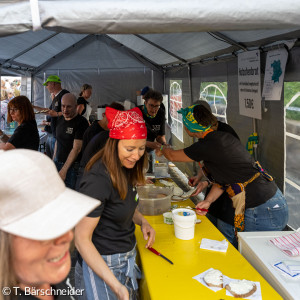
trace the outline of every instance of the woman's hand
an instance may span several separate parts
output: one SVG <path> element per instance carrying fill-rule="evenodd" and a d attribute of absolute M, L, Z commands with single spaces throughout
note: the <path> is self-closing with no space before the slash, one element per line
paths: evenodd
<path fill-rule="evenodd" d="M 211 202 L 207 200 L 206 200 L 199 202 L 196 206 L 196 214 L 201 215 L 206 215 L 207 213 L 207 211 L 203 211 L 199 209 L 204 209 L 208 210 L 211 204 Z"/>
<path fill-rule="evenodd" d="M 63 168 L 59 171 L 59 174 L 62 180 L 65 181 L 67 173 Z"/>
<path fill-rule="evenodd" d="M 152 246 L 155 240 L 155 231 L 151 226 L 145 218 L 142 222 L 141 229 L 141 230 L 143 234 L 144 239 L 148 241 L 146 245 L 146 248 L 148 248 Z"/>
<path fill-rule="evenodd" d="M 116 293 L 118 300 L 129 300 L 129 294 L 127 289 L 124 285 L 120 284 L 120 286 L 118 290 L 117 289 Z"/>
<path fill-rule="evenodd" d="M 190 196 L 195 196 L 202 192 L 204 189 L 208 187 L 208 181 L 202 181 L 200 182 L 199 182 L 194 193 Z"/>

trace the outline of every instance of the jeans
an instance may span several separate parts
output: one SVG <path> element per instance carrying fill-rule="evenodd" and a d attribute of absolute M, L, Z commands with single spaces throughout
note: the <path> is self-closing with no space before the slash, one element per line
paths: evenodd
<path fill-rule="evenodd" d="M 102 257 L 114 275 L 119 281 L 122 284 L 126 287 L 129 293 L 129 300 L 136 300 L 138 297 L 138 288 L 137 279 L 140 279 L 140 271 L 135 263 L 136 252 L 134 247 L 134 249 L 126 253 L 115 254 L 111 255 L 102 255 Z M 105 282 L 87 265 L 85 261 L 83 261 L 82 265 L 84 281 L 86 290 L 86 295 L 88 300 L 100 299 L 103 300 L 117 300 L 117 296 Z"/>
<path fill-rule="evenodd" d="M 155 158 L 155 154 L 154 150 L 149 152 L 148 153 L 148 159 L 149 167 L 147 173 L 152 173 L 150 174 L 154 173 Z"/>
<path fill-rule="evenodd" d="M 245 212 L 245 231 L 280 231 L 284 229 L 287 224 L 288 220 L 288 208 L 286 200 L 283 195 L 278 188 L 275 195 L 266 202 L 256 207 L 247 209 Z"/>
<path fill-rule="evenodd" d="M 245 232 L 258 231 L 280 231 L 284 229 L 287 224 L 288 220 L 288 208 L 286 200 L 278 188 L 274 196 L 264 203 L 258 206 L 253 208 L 249 208 L 245 210 Z M 235 236 L 235 231 L 233 226 L 218 219 L 208 214 L 207 216 L 209 219 L 220 231 L 228 240 L 231 243 L 237 248 L 237 240 Z"/>
<path fill-rule="evenodd" d="M 235 227 L 225 222 L 220 219 L 213 216 L 209 214 L 206 215 L 206 216 L 225 237 L 236 249 L 238 246 L 238 244 L 237 239 L 235 235 Z"/>
<path fill-rule="evenodd" d="M 51 133 L 47 133 L 46 148 L 46 155 L 52 159 L 53 158 L 54 150 L 56 139 Z"/>
<path fill-rule="evenodd" d="M 64 180 L 66 187 L 73 189 L 74 190 L 75 190 L 76 182 L 78 174 L 79 166 L 79 162 L 76 162 L 72 164 L 72 165 L 68 170 L 66 175 L 65 182 Z M 64 162 L 55 161 L 55 164 L 58 172 L 61 170 L 64 165 Z"/>
<path fill-rule="evenodd" d="M 85 291 L 81 294 L 83 295 L 78 295 L 77 298 L 79 300 L 87 300 L 86 292 L 85 287 L 83 276 L 83 272 L 82 267 L 78 261 L 77 260 L 75 267 L 75 288 L 78 289 L 84 290 Z"/>

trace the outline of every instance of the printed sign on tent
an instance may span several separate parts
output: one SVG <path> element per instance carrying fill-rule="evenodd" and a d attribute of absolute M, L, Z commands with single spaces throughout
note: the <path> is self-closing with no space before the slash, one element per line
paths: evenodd
<path fill-rule="evenodd" d="M 260 53 L 258 49 L 253 51 L 243 52 L 238 55 L 238 73 L 239 95 L 239 111 L 241 115 L 247 116 L 252 118 L 261 119 L 261 87 L 260 64 Z"/>
<path fill-rule="evenodd" d="M 288 53 L 286 49 L 282 48 L 282 49 L 273 50 L 268 52 L 267 54 L 265 74 L 263 90 L 262 97 L 264 97 L 264 100 L 280 100 L 282 91 L 284 77 L 286 64 L 288 56 Z"/>

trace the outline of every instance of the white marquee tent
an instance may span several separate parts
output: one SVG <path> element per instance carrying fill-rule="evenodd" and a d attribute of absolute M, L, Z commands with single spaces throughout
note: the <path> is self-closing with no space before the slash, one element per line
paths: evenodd
<path fill-rule="evenodd" d="M 274 176 L 279 187 L 285 189 L 290 209 L 290 225 L 296 228 L 300 226 L 299 217 L 300 205 L 299 196 L 300 184 L 299 129 L 298 122 L 291 130 L 288 124 L 286 128 L 284 97 L 279 101 L 265 102 L 261 121 L 239 115 L 239 104 L 237 66 L 237 55 L 242 52 L 259 48 L 262 57 L 261 68 L 263 73 L 266 54 L 268 50 L 284 47 L 290 52 L 285 75 L 285 82 L 300 82 L 300 50 L 298 40 L 300 36 L 300 2 L 291 0 L 285 1 L 256 0 L 240 1 L 235 0 L 219 1 L 173 1 L 87 0 L 83 1 L 69 0 L 8 0 L 0 2 L 0 75 L 19 75 L 32 79 L 32 91 L 31 100 L 39 106 L 49 105 L 50 99 L 42 83 L 49 74 L 58 74 L 63 82 L 63 87 L 77 94 L 83 82 L 93 85 L 92 106 L 127 99 L 136 102 L 136 91 L 148 85 L 166 94 L 170 93 L 170 81 L 182 81 L 182 98 L 183 106 L 189 105 L 199 99 L 201 82 L 227 82 L 228 88 L 226 113 L 228 122 L 237 132 L 244 144 L 255 128 L 259 135 L 258 158 L 266 169 Z M 189 137 L 183 134 L 183 142 L 173 134 L 172 141 L 174 145 L 181 148 L 192 143 Z M 190 166 L 177 164 L 183 171 L 189 174 L 193 171 Z M 298 144 L 291 141 L 291 136 L 286 135 L 289 129 L 296 137 Z M 292 143 L 293 153 L 286 147 Z"/>

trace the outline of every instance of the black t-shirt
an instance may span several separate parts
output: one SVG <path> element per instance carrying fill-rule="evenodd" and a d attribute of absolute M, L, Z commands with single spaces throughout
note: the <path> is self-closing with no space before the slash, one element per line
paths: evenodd
<path fill-rule="evenodd" d="M 235 209 L 233 208 L 232 201 L 228 194 L 225 191 L 216 201 L 211 204 L 209 210 L 209 214 L 233 226 L 234 226 L 234 221 Z M 227 124 L 220 121 L 218 121 L 218 126 L 217 131 L 227 132 L 232 134 L 232 135 L 238 139 L 239 139 L 238 135 L 237 134 L 231 126 Z M 207 188 L 206 192 L 205 197 L 207 196 L 211 189 L 212 188 Z"/>
<path fill-rule="evenodd" d="M 144 120 L 146 124 L 147 130 L 147 141 L 149 141 L 153 142 L 158 136 L 162 136 L 165 135 L 165 111 L 161 106 L 157 113 L 155 117 L 153 118 L 148 117 L 146 113 L 144 111 L 144 105 L 142 105 L 138 108 L 142 111 Z"/>
<path fill-rule="evenodd" d="M 62 90 L 61 90 L 57 96 L 53 99 L 51 104 L 49 108 L 57 112 L 61 112 L 61 100 L 64 94 L 68 93 L 70 92 L 64 89 Z M 51 130 L 54 137 L 56 137 L 56 131 L 57 121 L 58 117 L 51 117 Z"/>
<path fill-rule="evenodd" d="M 84 106 L 84 108 L 81 114 L 82 115 L 84 115 L 85 111 L 86 113 L 86 108 L 87 104 L 89 104 L 88 100 L 87 102 L 86 99 L 83 97 L 79 97 L 77 100 L 77 105 L 83 104 Z"/>
<path fill-rule="evenodd" d="M 82 154 L 82 159 L 81 157 L 80 166 L 84 169 L 90 159 L 100 150 L 104 147 L 109 137 L 109 131 L 106 131 L 104 130 L 95 135 L 90 141 L 85 148 L 85 149 Z"/>
<path fill-rule="evenodd" d="M 254 167 L 254 159 L 240 142 L 240 141 L 231 134 L 226 132 L 214 131 L 210 133 L 203 139 L 184 149 L 184 153 L 191 159 L 195 161 L 204 161 L 205 166 L 213 177 L 216 183 L 223 184 L 243 183 L 250 179 L 258 172 Z M 264 203 L 274 195 L 277 189 L 277 187 L 274 181 L 270 182 L 262 176 L 260 176 L 251 183 L 246 186 L 246 208 L 252 208 Z"/>
<path fill-rule="evenodd" d="M 78 140 L 82 140 L 85 131 L 89 125 L 87 120 L 82 116 L 78 115 L 69 121 L 65 120 L 63 116 L 58 117 L 57 123 L 56 134 L 57 143 L 56 156 L 56 160 L 60 162 L 66 162 L 68 156 L 73 147 L 73 143 L 75 139 Z M 75 161 L 76 162 L 80 161 L 81 157 L 81 152 L 77 157 Z"/>
<path fill-rule="evenodd" d="M 82 149 L 82 151 L 83 153 L 87 145 L 94 136 L 100 132 L 104 131 L 104 129 L 99 125 L 98 120 L 95 120 L 89 127 L 85 132 L 83 138 Z"/>
<path fill-rule="evenodd" d="M 80 295 L 84 293 L 85 293 L 85 291 L 77 290 L 72 287 L 70 283 L 68 284 L 65 282 L 70 282 L 70 280 L 68 277 L 66 280 L 62 282 L 55 285 L 51 285 L 52 292 L 50 291 L 54 297 L 55 300 L 74 300 L 75 297 L 76 299 L 76 295 Z M 39 299 L 37 294 L 35 295 L 28 294 L 29 290 L 24 291 L 19 288 L 14 288 L 12 292 L 18 294 L 12 299 L 25 300 L 34 300 Z M 37 289 L 35 293 L 38 293 Z M 39 295 L 43 296 L 41 293 Z"/>
<path fill-rule="evenodd" d="M 21 148 L 34 150 L 38 150 L 39 148 L 39 132 L 38 132 L 36 120 L 34 120 L 30 121 L 24 122 L 17 127 L 14 132 L 12 136 L 9 138 L 8 143 L 10 143 L 16 148 Z"/>
<path fill-rule="evenodd" d="M 128 192 L 125 201 L 121 199 L 118 192 L 113 186 L 110 176 L 107 170 L 99 159 L 88 172 L 85 172 L 82 178 L 80 186 L 80 192 L 101 201 L 101 205 L 96 208 L 88 217 L 101 217 L 93 233 L 92 240 L 99 253 L 103 255 L 107 255 L 127 252 L 133 249 L 136 243 L 134 232 L 135 232 L 135 225 L 132 220 L 138 203 L 138 195 L 135 188 L 129 184 L 128 187 Z"/>

